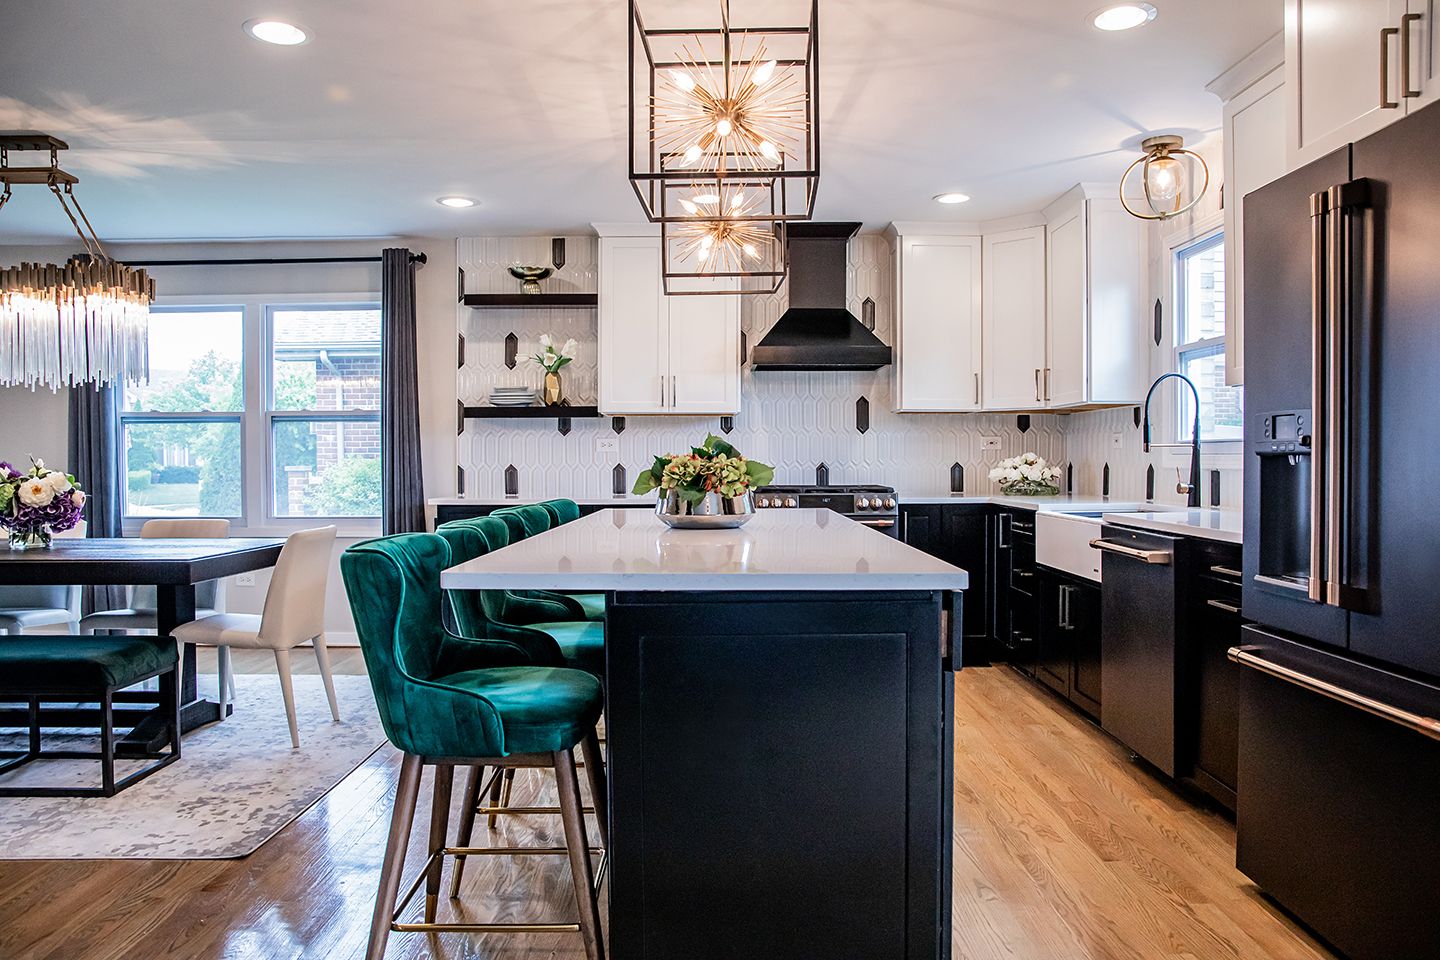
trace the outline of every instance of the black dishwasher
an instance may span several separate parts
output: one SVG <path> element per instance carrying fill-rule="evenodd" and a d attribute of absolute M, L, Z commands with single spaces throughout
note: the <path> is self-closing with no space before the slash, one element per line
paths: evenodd
<path fill-rule="evenodd" d="M 1136 753 L 1171 777 L 1177 774 L 1177 666 L 1181 658 L 1183 631 L 1176 630 L 1182 588 L 1180 573 L 1185 565 L 1186 541 L 1176 537 L 1107 525 L 1093 545 L 1102 550 L 1102 599 L 1101 726 Z"/>

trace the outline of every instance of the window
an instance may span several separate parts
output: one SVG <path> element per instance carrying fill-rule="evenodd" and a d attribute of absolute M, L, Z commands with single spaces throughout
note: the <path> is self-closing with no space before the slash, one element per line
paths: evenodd
<path fill-rule="evenodd" d="M 270 307 L 267 312 L 269 370 L 267 424 L 271 468 L 270 511 L 274 517 L 378 517 L 380 512 L 380 310 L 372 305 Z"/>
<path fill-rule="evenodd" d="M 244 308 L 228 307 L 153 308 L 150 321 L 149 383 L 124 388 L 121 423 L 125 471 L 124 514 L 135 517 L 197 516 L 236 517 L 242 516 L 242 430 L 244 406 Z"/>
<path fill-rule="evenodd" d="M 1177 249 L 1174 254 L 1175 309 L 1175 368 L 1195 383 L 1200 399 L 1201 440 L 1206 441 L 1237 441 L 1243 438 L 1243 388 L 1226 386 L 1225 360 L 1227 345 L 1225 299 L 1224 236 L 1217 232 Z M 1193 398 L 1182 386 L 1176 437 L 1185 442 L 1191 436 L 1195 414 Z"/>
<path fill-rule="evenodd" d="M 250 528 L 278 527 L 277 533 L 316 518 L 378 518 L 380 511 L 380 313 L 377 303 L 347 302 L 272 302 L 252 297 L 239 304 L 167 305 L 152 308 L 150 330 L 150 377 L 147 383 L 123 390 L 121 422 L 126 488 L 124 513 L 127 520 L 169 516 L 225 517 Z"/>

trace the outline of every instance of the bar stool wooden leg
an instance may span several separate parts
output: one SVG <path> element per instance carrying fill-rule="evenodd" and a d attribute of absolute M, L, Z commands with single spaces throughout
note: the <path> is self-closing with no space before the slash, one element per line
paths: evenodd
<path fill-rule="evenodd" d="M 493 808 L 501 805 L 501 796 L 504 785 L 506 771 L 502 771 L 495 778 L 491 786 L 487 804 Z M 498 815 L 492 812 L 488 817 L 488 830 L 494 830 L 497 825 Z"/>
<path fill-rule="evenodd" d="M 367 953 L 367 960 L 382 960 L 390 929 L 391 917 L 395 907 L 417 802 L 422 764 L 421 757 L 406 753 L 402 761 L 391 822 Z"/>
<path fill-rule="evenodd" d="M 471 844 L 479 799 L 486 767 L 478 763 L 469 767 L 464 789 L 457 842 L 456 846 L 467 847 Z M 466 860 L 465 855 L 457 855 L 452 871 L 452 881 L 449 896 L 453 899 L 458 897 Z"/>
<path fill-rule="evenodd" d="M 587 777 L 591 790 L 601 845 L 608 851 L 609 847 L 608 826 L 608 782 L 597 734 L 592 730 L 581 743 Z"/>
<path fill-rule="evenodd" d="M 435 768 L 434 790 L 428 851 L 431 857 L 426 879 L 425 923 L 434 923 L 436 915 L 444 862 L 440 852 L 445 848 L 451 799 L 454 766 L 450 764 L 438 764 Z"/>
<path fill-rule="evenodd" d="M 562 818 L 579 913 L 580 931 L 585 948 L 587 960 L 604 960 L 605 952 L 584 818 L 581 796 L 573 756 L 566 750 L 553 753 Z"/>

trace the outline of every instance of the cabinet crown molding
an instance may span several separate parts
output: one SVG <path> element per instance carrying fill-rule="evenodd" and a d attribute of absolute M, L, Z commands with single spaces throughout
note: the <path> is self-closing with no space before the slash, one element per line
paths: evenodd
<path fill-rule="evenodd" d="M 1283 31 L 1274 35 L 1206 85 L 1206 90 L 1217 97 L 1222 103 L 1227 102 L 1275 70 L 1285 66 L 1285 37 Z"/>

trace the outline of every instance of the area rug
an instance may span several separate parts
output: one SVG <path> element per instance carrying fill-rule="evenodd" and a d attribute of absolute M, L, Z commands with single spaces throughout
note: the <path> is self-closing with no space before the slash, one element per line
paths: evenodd
<path fill-rule="evenodd" d="M 235 713 L 226 720 L 193 731 L 183 739 L 181 759 L 112 798 L 8 798 L 0 802 L 0 859 L 222 859 L 250 854 L 329 791 L 385 743 L 367 677 L 337 674 L 335 681 L 342 722 L 332 722 L 319 676 L 294 676 L 301 748 L 293 751 L 276 675 L 238 675 Z M 99 762 L 58 760 L 33 762 L 0 778 L 3 783 L 98 783 Z M 0 749 L 23 749 L 23 736 L 0 734 Z M 72 740 L 83 750 L 95 742 L 77 734 Z M 201 677 L 201 690 L 214 690 L 214 677 Z M 117 778 L 133 767 L 117 762 Z"/>

